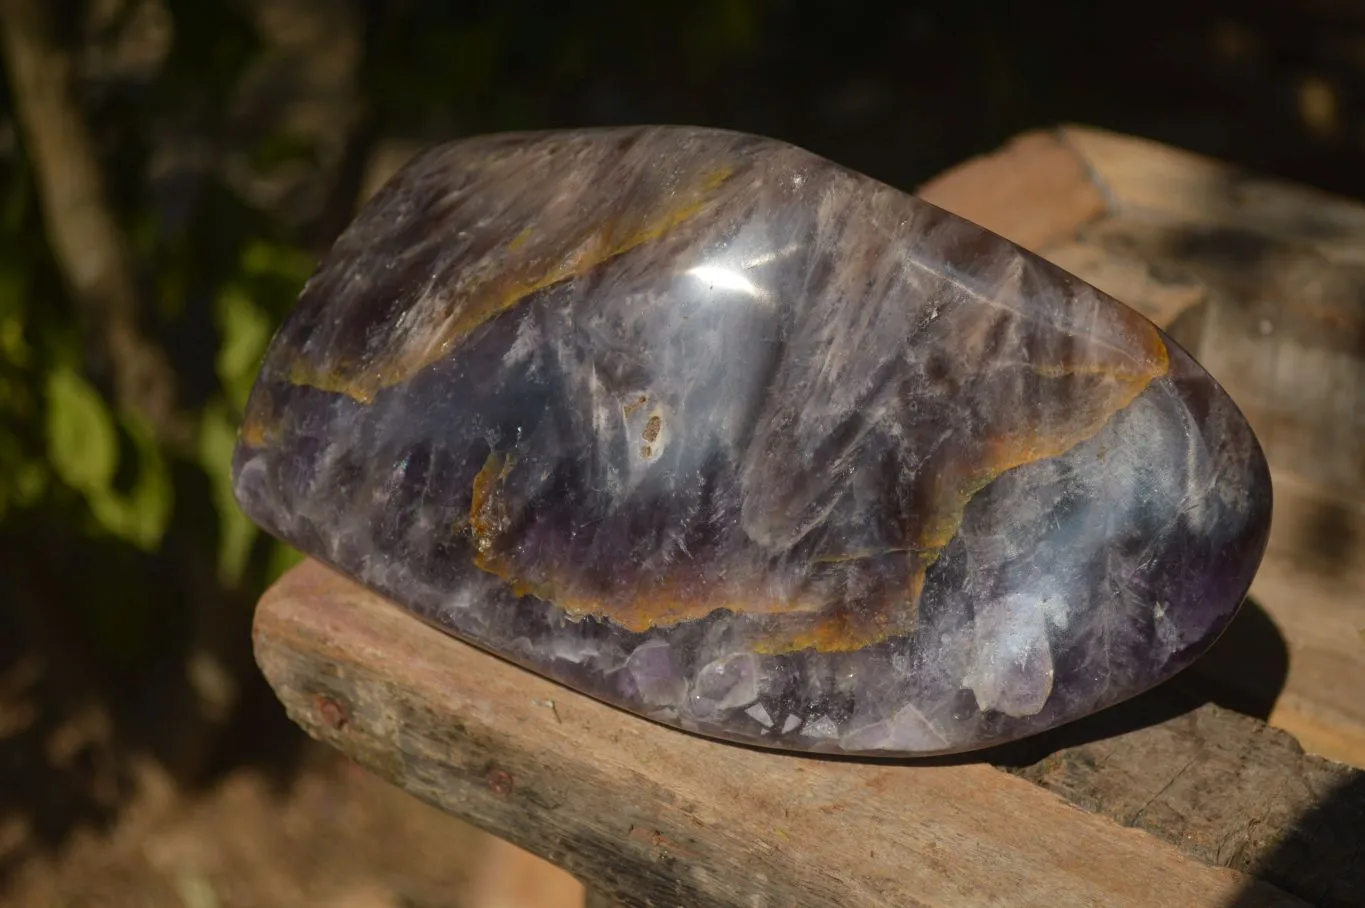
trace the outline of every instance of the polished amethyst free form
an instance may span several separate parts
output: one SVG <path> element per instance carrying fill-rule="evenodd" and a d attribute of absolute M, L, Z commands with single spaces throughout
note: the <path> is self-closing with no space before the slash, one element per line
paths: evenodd
<path fill-rule="evenodd" d="M 1236 613 L 1264 550 L 1272 506 L 1268 469 L 1253 433 L 1226 394 L 1187 354 L 1141 315 L 1004 239 L 916 198 L 787 144 L 744 134 L 679 126 L 483 136 L 431 149 L 393 177 L 338 240 L 270 347 L 247 409 L 233 470 L 239 504 L 262 527 L 453 635 L 633 713 L 719 738 L 799 751 L 915 755 L 968 751 L 1051 728 L 1130 697 L 1182 670 L 1211 645 Z"/>

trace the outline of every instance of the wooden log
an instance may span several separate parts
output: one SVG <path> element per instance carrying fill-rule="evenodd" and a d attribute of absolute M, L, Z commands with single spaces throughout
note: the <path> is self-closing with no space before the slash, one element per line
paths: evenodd
<path fill-rule="evenodd" d="M 1364 328 L 1365 208 L 1301 188 L 1272 183 L 1153 143 L 1072 127 L 1029 134 L 930 183 L 921 194 L 1033 249 L 1148 314 L 1194 352 L 1243 406 L 1266 445 L 1276 483 L 1276 515 L 1270 548 L 1244 615 L 1197 668 L 1143 697 L 1057 731 L 987 755 L 910 764 L 804 758 L 718 744 L 649 723 L 590 700 L 433 631 L 373 594 L 310 561 L 291 572 L 262 600 L 254 630 L 258 663 L 297 723 L 410 792 L 560 866 L 587 882 L 593 905 L 1158 905 L 1365 904 L 1365 773 L 1303 752 L 1289 734 L 1205 702 L 1214 688 L 1297 735 L 1309 751 L 1365 765 L 1365 444 Z"/>
<path fill-rule="evenodd" d="M 1276 498 L 1272 540 L 1250 598 L 1270 616 L 1286 644 L 1288 674 L 1269 705 L 1271 723 L 1293 732 L 1310 751 L 1365 767 L 1365 396 L 1365 206 L 1305 188 L 1259 178 L 1212 160 L 1143 140 L 1077 126 L 1027 134 L 990 155 L 965 163 L 921 188 L 920 195 L 1023 244 L 1143 312 L 1168 330 L 1223 384 L 1254 426 L 1271 462 Z M 1261 698 L 1266 680 L 1258 665 L 1230 657 L 1199 664 L 1225 684 Z"/>
<path fill-rule="evenodd" d="M 1011 769 L 1080 806 L 1180 845 L 1182 852 L 1204 862 L 1232 867 L 1274 883 L 1318 906 L 1365 905 L 1365 856 L 1361 849 L 1365 818 L 1365 773 L 1346 765 L 1305 754 L 1291 735 L 1244 716 L 1208 704 L 1154 725 L 1114 734 L 1126 710 L 1052 737 L 1052 745 L 1083 734 L 1094 739 L 1075 746 L 1063 746 L 1040 759 Z M 1163 691 L 1158 698 L 1168 708 L 1178 701 L 1178 691 Z M 1039 751 L 1046 742 L 1033 742 L 1025 750 Z"/>
<path fill-rule="evenodd" d="M 1083 810 L 1028 780 L 967 759 L 912 764 L 808 758 L 716 743 L 646 721 L 583 697 L 425 626 L 381 598 L 310 560 L 292 571 L 265 596 L 257 612 L 254 637 L 259 664 L 295 722 L 396 785 L 575 874 L 604 896 L 626 906 L 947 906 L 1300 905 L 1305 903 L 1245 873 L 1199 860 L 1176 844 Z M 1264 837 L 1273 843 L 1290 832 L 1269 830 Z"/>

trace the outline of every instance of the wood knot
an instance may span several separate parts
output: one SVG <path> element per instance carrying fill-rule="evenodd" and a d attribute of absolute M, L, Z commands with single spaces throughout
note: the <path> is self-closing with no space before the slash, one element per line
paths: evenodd
<path fill-rule="evenodd" d="M 314 706 L 322 721 L 326 726 L 334 730 L 341 730 L 349 722 L 349 715 L 345 704 L 327 695 L 319 694 L 314 697 Z"/>
<path fill-rule="evenodd" d="M 486 777 L 489 787 L 497 794 L 504 797 L 510 795 L 513 789 L 513 778 L 507 771 L 499 768 L 489 770 Z"/>

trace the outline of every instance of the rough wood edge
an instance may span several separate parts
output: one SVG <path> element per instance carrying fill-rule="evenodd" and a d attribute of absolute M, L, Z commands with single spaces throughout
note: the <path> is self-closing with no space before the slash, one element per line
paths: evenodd
<path fill-rule="evenodd" d="M 1056 131 L 1057 140 L 1075 154 L 1108 204 L 1110 212 L 1203 224 L 1209 228 L 1251 229 L 1285 242 L 1310 245 L 1332 262 L 1365 264 L 1365 209 L 1358 202 L 1309 187 L 1244 171 L 1219 160 L 1155 141 L 1079 124 L 1065 124 Z"/>
<path fill-rule="evenodd" d="M 1053 748 L 1023 747 L 1047 752 L 1041 759 L 1011 763 L 1011 770 L 1088 809 L 1176 844 L 1190 857 L 1244 871 L 1325 908 L 1354 908 L 1365 903 L 1365 852 L 1360 851 L 1358 831 L 1365 826 L 1365 773 L 1341 763 L 1306 754 L 1292 735 L 1238 713 L 1209 704 L 1189 710 L 1181 704 L 1198 702 L 1194 677 L 1171 683 L 1144 697 L 1153 707 L 1136 711 L 1130 703 L 1057 732 Z M 1152 712 L 1173 711 L 1170 719 L 1123 730 L 1126 712 Z"/>
<path fill-rule="evenodd" d="M 1365 730 L 1355 716 L 1346 716 L 1321 704 L 1316 700 L 1292 690 L 1286 692 L 1276 703 L 1268 718 L 1268 724 L 1284 730 L 1298 740 L 1307 752 L 1358 767 L 1365 761 Z M 1302 655 L 1291 653 L 1291 660 Z"/>
<path fill-rule="evenodd" d="M 292 570 L 262 598 L 253 632 L 259 665 L 294 721 L 405 790 L 557 864 L 624 905 L 736 906 L 741 905 L 1038 905 L 1285 905 L 1302 903 L 1243 874 L 1194 861 L 1166 842 L 1077 809 L 1033 784 L 981 764 L 897 765 L 792 757 L 711 742 L 629 716 L 449 638 L 311 560 Z"/>
<path fill-rule="evenodd" d="M 944 173 L 917 189 L 919 197 L 985 227 L 1036 253 L 1054 242 L 1073 237 L 1081 225 L 1106 213 L 1106 200 L 1089 174 L 1084 161 L 1055 129 L 1022 134 L 997 151 L 978 156 Z"/>

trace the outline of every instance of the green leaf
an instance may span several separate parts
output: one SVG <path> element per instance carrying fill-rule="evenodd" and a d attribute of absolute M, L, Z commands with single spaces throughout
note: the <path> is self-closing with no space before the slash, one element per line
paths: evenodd
<path fill-rule="evenodd" d="M 123 420 L 122 425 L 132 439 L 138 462 L 137 474 L 129 491 L 125 494 L 108 485 L 100 488 L 87 490 L 87 500 L 96 519 L 107 532 L 146 551 L 154 550 L 160 544 L 171 515 L 174 495 L 168 466 L 151 432 L 135 420 Z"/>
<path fill-rule="evenodd" d="M 309 278 L 316 267 L 314 257 L 301 250 L 291 247 L 255 239 L 243 250 L 241 266 L 244 273 L 253 277 L 281 278 L 292 283 L 301 284 Z"/>
<path fill-rule="evenodd" d="M 170 516 L 173 494 L 168 467 L 151 433 L 135 419 L 116 420 L 97 391 L 79 373 L 68 367 L 59 366 L 48 375 L 46 435 L 48 456 L 54 472 L 67 485 L 83 494 L 98 525 L 106 532 L 148 551 L 158 546 Z M 136 475 L 127 493 L 115 488 L 114 481 L 119 465 L 119 426 L 129 435 L 137 462 Z"/>
<path fill-rule="evenodd" d="M 219 401 L 206 407 L 201 424 L 198 448 L 199 460 L 210 480 L 214 505 L 219 517 L 219 543 L 217 561 L 220 580 L 231 587 L 240 580 L 259 530 L 240 509 L 234 495 L 231 478 L 231 462 L 237 436 L 236 425 L 226 406 Z"/>
<path fill-rule="evenodd" d="M 46 438 L 49 460 L 58 477 L 69 486 L 88 494 L 111 486 L 117 467 L 118 445 L 116 424 L 100 393 L 73 369 L 60 365 L 49 374 L 47 384 Z"/>
<path fill-rule="evenodd" d="M 239 413 L 244 410 L 256 374 L 272 335 L 273 322 L 240 285 L 230 284 L 218 295 L 215 314 L 222 340 L 216 361 L 217 374 L 231 404 Z"/>

